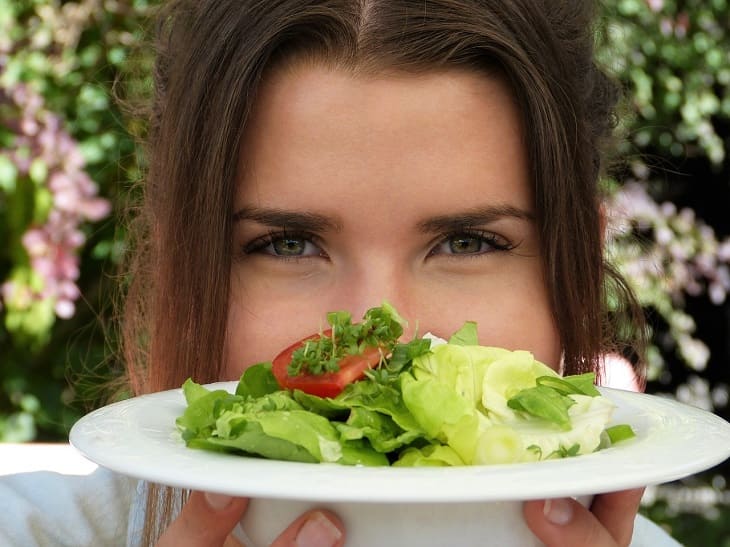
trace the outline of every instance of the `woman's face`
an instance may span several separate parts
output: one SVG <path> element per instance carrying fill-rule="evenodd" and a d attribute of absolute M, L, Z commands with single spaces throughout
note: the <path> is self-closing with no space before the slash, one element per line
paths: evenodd
<path fill-rule="evenodd" d="M 500 79 L 464 71 L 362 76 L 310 64 L 292 66 L 271 75 L 263 85 L 241 148 L 239 181 L 235 202 L 234 253 L 227 347 L 227 379 L 236 379 L 247 365 L 273 358 L 281 349 L 324 326 L 327 311 L 348 310 L 356 320 L 369 308 L 388 300 L 409 321 L 408 334 L 431 332 L 446 338 L 466 320 L 476 320 L 481 344 L 531 350 L 537 358 L 557 368 L 561 351 L 545 284 L 521 122 L 508 88 Z"/>

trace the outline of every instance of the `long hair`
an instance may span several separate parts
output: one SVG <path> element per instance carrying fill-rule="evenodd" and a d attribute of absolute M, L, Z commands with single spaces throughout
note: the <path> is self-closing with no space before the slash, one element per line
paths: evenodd
<path fill-rule="evenodd" d="M 124 352 L 130 385 L 135 394 L 177 387 L 189 376 L 203 382 L 218 380 L 224 361 L 231 253 L 233 200 L 241 140 L 262 79 L 276 66 L 302 58 L 365 73 L 383 71 L 424 72 L 458 67 L 502 76 L 510 86 L 522 116 L 546 282 L 563 350 L 564 369 L 568 374 L 597 369 L 599 354 L 619 341 L 640 355 L 641 312 L 625 283 L 603 258 L 599 181 L 603 167 L 603 146 L 613 127 L 618 89 L 593 61 L 593 1 L 568 0 L 174 0 L 165 6 L 159 16 L 154 103 L 151 116 L 148 175 L 138 226 L 124 321 Z M 153 539 L 169 518 L 169 511 L 152 511 L 147 539 Z M 612 314 L 606 309 L 609 290 L 614 304 Z"/>

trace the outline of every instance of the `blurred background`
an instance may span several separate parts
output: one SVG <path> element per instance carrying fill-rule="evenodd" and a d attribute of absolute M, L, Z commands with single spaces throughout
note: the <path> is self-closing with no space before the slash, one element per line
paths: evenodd
<path fill-rule="evenodd" d="M 146 120 L 137 108 L 149 97 L 152 54 L 148 19 L 157 2 L 150 0 L 0 0 L 0 443 L 65 442 L 71 424 L 91 408 L 109 401 L 108 383 L 121 372 L 113 328 L 115 289 L 120 280 L 119 263 L 125 249 L 124 213 L 143 175 Z M 617 146 L 617 166 L 605 182 L 610 196 L 608 249 L 639 295 L 653 329 L 647 391 L 687 402 L 729 418 L 728 391 L 730 380 L 730 41 L 730 2 L 726 0 L 604 0 L 596 35 L 599 59 L 624 87 L 626 94 L 618 130 L 624 138 Z M 642 511 L 688 546 L 730 546 L 730 463 L 697 476 L 647 490 Z"/>

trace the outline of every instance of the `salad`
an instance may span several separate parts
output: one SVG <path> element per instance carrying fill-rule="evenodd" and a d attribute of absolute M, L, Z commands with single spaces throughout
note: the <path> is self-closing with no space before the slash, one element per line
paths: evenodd
<path fill-rule="evenodd" d="M 272 360 L 246 368 L 233 394 L 225 390 L 211 390 L 188 379 L 182 387 L 188 406 L 176 423 L 188 447 L 290 461 L 376 466 L 458 466 L 526 462 L 587 454 L 634 435 L 629 425 L 607 426 L 615 405 L 594 387 L 594 373 L 562 377 L 549 367 L 535 360 L 531 353 L 478 345 L 476 324 L 468 321 L 448 341 L 427 335 L 400 343 L 404 322 L 392 306 L 386 303 L 367 312 L 360 323 L 352 323 L 349 312 L 328 313 L 329 329 L 293 344 Z"/>

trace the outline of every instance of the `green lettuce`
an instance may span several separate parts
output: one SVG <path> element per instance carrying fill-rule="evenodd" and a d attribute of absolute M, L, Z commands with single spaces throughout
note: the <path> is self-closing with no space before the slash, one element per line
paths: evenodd
<path fill-rule="evenodd" d="M 450 447 L 467 465 L 521 462 L 593 452 L 601 445 L 602 433 L 612 414 L 613 405 L 594 388 L 592 374 L 562 378 L 550 368 L 539 362 L 528 352 L 448 343 L 434 347 L 430 353 L 414 359 L 411 375 L 403 377 L 401 386 L 406 406 L 429 436 Z"/>
<path fill-rule="evenodd" d="M 283 460 L 357 465 L 436 466 L 475 465 L 523 462 L 585 454 L 634 436 L 628 425 L 608 427 L 614 405 L 595 388 L 593 373 L 562 377 L 527 352 L 477 345 L 476 325 L 469 321 L 446 342 L 426 337 L 395 346 L 391 359 L 364 379 L 349 385 L 335 398 L 322 398 L 299 391 L 280 390 L 267 362 L 249 367 L 243 374 L 233 395 L 223 390 L 210 390 L 188 379 L 183 386 L 187 407 L 176 423 L 188 447 Z"/>

